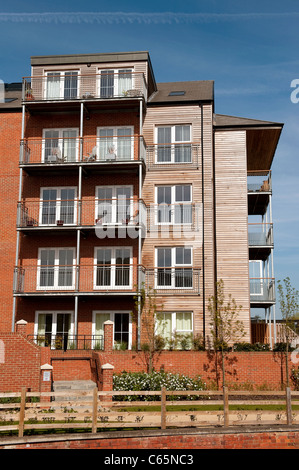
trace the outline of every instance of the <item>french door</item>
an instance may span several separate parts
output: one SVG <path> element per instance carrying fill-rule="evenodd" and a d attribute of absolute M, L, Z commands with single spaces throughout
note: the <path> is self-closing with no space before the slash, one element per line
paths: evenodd
<path fill-rule="evenodd" d="M 61 221 L 65 224 L 76 224 L 76 188 L 41 188 L 41 199 L 40 222 L 41 225 L 53 225 L 57 223 L 57 221 Z"/>
<path fill-rule="evenodd" d="M 73 289 L 75 286 L 75 264 L 74 255 L 75 250 L 72 248 L 43 248 L 39 250 L 38 267 L 37 289 L 42 290 L 64 290 Z"/>

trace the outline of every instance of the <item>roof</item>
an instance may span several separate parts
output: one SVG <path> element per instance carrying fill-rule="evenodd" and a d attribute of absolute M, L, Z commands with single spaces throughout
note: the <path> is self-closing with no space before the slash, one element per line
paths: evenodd
<path fill-rule="evenodd" d="M 244 127 L 275 127 L 277 126 L 282 128 L 283 124 L 269 121 L 258 120 L 254 119 L 239 117 L 226 115 L 216 114 L 214 116 L 214 128 L 226 128 L 239 127 L 237 128 Z"/>
<path fill-rule="evenodd" d="M 150 60 L 149 53 L 146 51 L 138 51 L 134 52 L 126 52 L 104 53 L 81 54 L 67 55 L 58 55 L 36 56 L 31 56 L 31 66 L 44 65 L 56 65 L 71 64 L 94 63 L 100 63 L 124 61 L 144 61 Z"/>
<path fill-rule="evenodd" d="M 12 83 L 10 84 L 5 84 L 5 91 L 4 96 L 5 102 L 0 102 L 0 111 L 17 110 L 21 110 L 22 104 L 22 83 Z"/>
<path fill-rule="evenodd" d="M 176 103 L 189 102 L 212 101 L 214 100 L 214 81 L 210 80 L 205 81 L 187 81 L 173 82 L 157 83 L 157 90 L 149 99 L 148 104 Z M 178 92 L 184 92 L 184 94 L 176 93 Z"/>

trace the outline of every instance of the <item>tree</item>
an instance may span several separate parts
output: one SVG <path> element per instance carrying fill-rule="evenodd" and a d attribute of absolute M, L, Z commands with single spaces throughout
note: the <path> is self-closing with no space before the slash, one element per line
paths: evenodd
<path fill-rule="evenodd" d="M 133 313 L 132 311 L 133 318 L 137 322 L 138 312 L 141 312 L 141 316 L 143 336 L 145 341 L 140 344 L 140 348 L 143 353 L 147 369 L 147 373 L 151 373 L 154 369 L 155 361 L 165 346 L 165 342 L 164 338 L 156 333 L 155 322 L 157 314 L 163 312 L 163 305 L 158 309 L 156 301 L 156 291 L 149 287 L 147 291 L 143 285 L 135 297 L 135 308 Z"/>
<path fill-rule="evenodd" d="M 299 305 L 298 301 L 299 297 L 299 291 L 292 287 L 291 282 L 289 277 L 283 278 L 283 283 L 278 279 L 278 289 L 280 308 L 283 320 L 284 320 L 284 334 L 286 346 L 285 350 L 286 356 L 286 375 L 287 387 L 289 387 L 289 368 L 288 363 L 290 336 L 293 330 L 294 326 L 294 321 L 298 315 L 299 311 Z"/>
<path fill-rule="evenodd" d="M 229 344 L 239 341 L 244 337 L 245 333 L 243 322 L 239 320 L 239 316 L 242 306 L 237 306 L 235 299 L 229 294 L 227 303 L 225 302 L 224 289 L 224 283 L 222 279 L 216 283 L 216 291 L 215 295 L 210 297 L 208 303 L 208 307 L 211 317 L 211 331 L 213 342 L 213 347 L 216 352 L 221 351 L 222 369 L 223 387 L 226 387 L 225 372 L 225 356 L 228 352 Z"/>

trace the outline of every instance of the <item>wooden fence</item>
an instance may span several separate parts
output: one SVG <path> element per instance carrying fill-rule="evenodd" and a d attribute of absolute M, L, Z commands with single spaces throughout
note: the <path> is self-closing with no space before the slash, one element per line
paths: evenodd
<path fill-rule="evenodd" d="M 24 388 L 21 393 L 0 393 L 0 432 L 17 432 L 20 438 L 26 431 L 42 433 L 51 430 L 77 430 L 94 433 L 107 428 L 111 430 L 122 428 L 158 428 L 165 429 L 169 427 L 231 426 L 238 425 L 299 424 L 299 392 L 291 392 L 288 387 L 284 392 L 271 391 L 258 392 L 230 391 L 226 388 L 222 391 L 168 391 L 164 388 L 160 391 L 119 391 L 99 392 L 95 387 L 94 391 L 42 392 L 27 392 Z M 184 406 L 186 411 L 175 411 L 178 406 Z M 131 397 L 132 401 L 120 401 L 125 396 Z M 158 407 L 158 411 L 150 411 L 152 406 Z M 152 401 L 143 401 L 150 396 Z M 280 405 L 277 411 L 274 406 Z M 133 411 L 134 406 L 138 411 Z"/>

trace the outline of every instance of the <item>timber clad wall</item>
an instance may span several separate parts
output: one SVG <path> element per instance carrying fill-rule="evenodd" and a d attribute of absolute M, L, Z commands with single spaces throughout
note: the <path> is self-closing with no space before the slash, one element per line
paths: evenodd
<path fill-rule="evenodd" d="M 243 323 L 246 330 L 246 336 L 241 340 L 250 342 L 250 309 L 249 286 L 248 227 L 247 188 L 246 131 L 216 131 L 215 136 L 215 159 L 216 211 L 216 233 L 217 255 L 217 272 L 218 278 L 224 281 L 225 295 L 231 294 L 233 298 L 237 300 L 237 304 L 242 306 L 242 313 L 240 319 Z"/>

